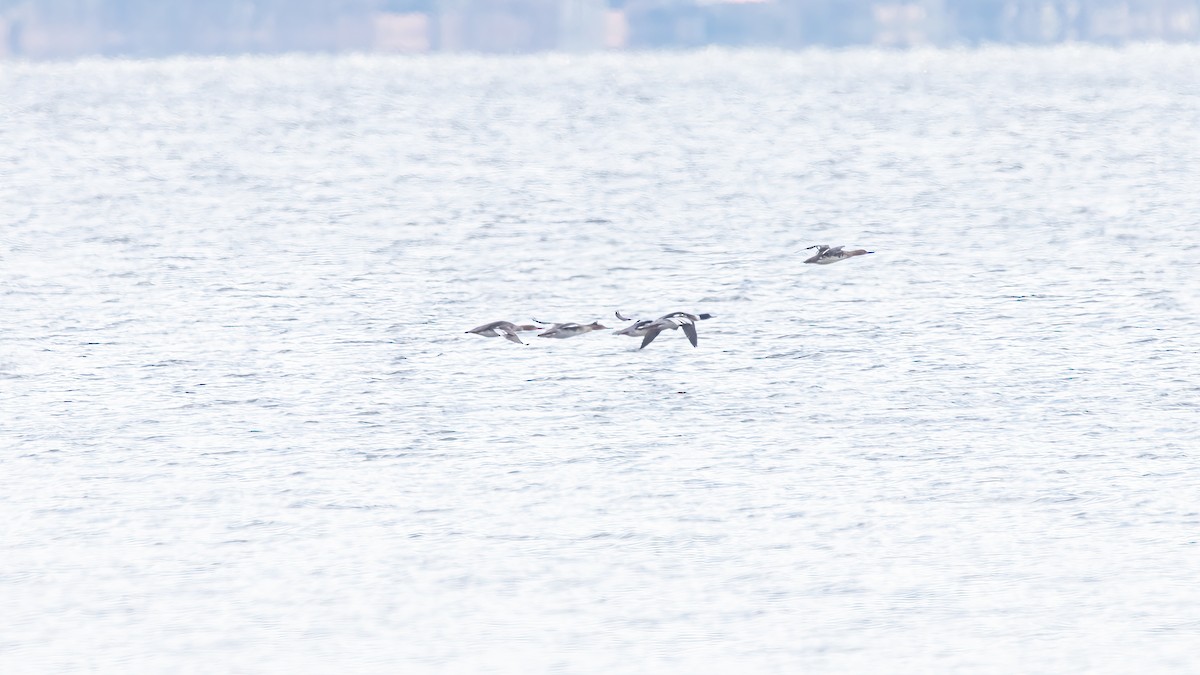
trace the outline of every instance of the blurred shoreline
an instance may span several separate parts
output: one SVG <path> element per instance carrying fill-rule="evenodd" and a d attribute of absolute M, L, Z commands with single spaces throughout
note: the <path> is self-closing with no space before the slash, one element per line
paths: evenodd
<path fill-rule="evenodd" d="M 949 46 L 991 44 L 1123 43 L 1141 41 L 1200 42 L 1200 0 L 912 0 L 904 3 L 863 0 L 307 0 L 269 0 L 155 3 L 148 0 L 0 0 L 0 58 L 53 59 L 87 56 L 149 56 L 307 52 L 431 53 L 435 52 L 527 53 L 546 51 L 587 52 L 605 50 L 756 46 L 792 49 L 862 45 L 889 47 Z"/>

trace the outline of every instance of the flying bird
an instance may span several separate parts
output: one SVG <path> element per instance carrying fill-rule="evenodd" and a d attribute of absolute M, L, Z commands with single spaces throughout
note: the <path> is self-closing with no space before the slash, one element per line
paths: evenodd
<path fill-rule="evenodd" d="M 537 337 L 563 339 L 580 335 L 597 330 L 608 329 L 597 321 L 595 321 L 590 324 L 583 324 L 571 322 L 565 323 L 554 323 L 544 322 L 534 319 L 535 322 L 549 325 L 550 328 L 544 332 L 539 333 Z"/>
<path fill-rule="evenodd" d="M 644 337 L 639 349 L 643 348 L 652 342 L 662 331 L 682 328 L 694 348 L 698 345 L 698 336 L 695 325 L 696 321 L 712 318 L 712 314 L 705 313 L 696 315 L 681 311 L 677 311 L 662 316 L 653 320 L 646 319 L 638 320 L 633 324 L 623 329 L 614 331 L 614 334 L 635 337 Z M 622 320 L 631 320 L 621 315 L 619 311 L 615 315 Z"/>
<path fill-rule="evenodd" d="M 517 325 L 511 322 L 505 321 L 495 321 L 477 327 L 466 332 L 480 335 L 486 337 L 493 337 L 502 336 L 512 342 L 519 344 L 524 344 L 517 335 L 517 332 L 542 330 L 541 327 L 530 325 Z"/>
<path fill-rule="evenodd" d="M 804 261 L 804 263 L 823 264 L 830 264 L 853 257 L 863 255 L 874 253 L 875 252 L 862 249 L 848 251 L 844 251 L 844 246 L 829 247 L 831 246 L 823 244 L 807 247 L 805 250 L 817 249 L 817 253 Z"/>

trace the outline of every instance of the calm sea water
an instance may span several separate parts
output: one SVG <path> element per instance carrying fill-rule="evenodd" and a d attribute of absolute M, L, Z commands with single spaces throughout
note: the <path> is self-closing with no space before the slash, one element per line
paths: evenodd
<path fill-rule="evenodd" d="M 1001 673 L 1194 672 L 1200 665 L 1200 87 L 1198 46 L 957 51 L 743 52 L 495 58 L 292 57 L 0 64 L 0 668 L 4 672 L 120 672 Z M 463 333 L 493 319 L 616 322 L 616 310 L 647 317 L 675 310 L 712 313 L 693 349 L 678 331 L 645 348 L 610 331 L 523 346 Z M 869 248 L 877 253 L 826 267 L 800 264 L 817 242 Z"/>

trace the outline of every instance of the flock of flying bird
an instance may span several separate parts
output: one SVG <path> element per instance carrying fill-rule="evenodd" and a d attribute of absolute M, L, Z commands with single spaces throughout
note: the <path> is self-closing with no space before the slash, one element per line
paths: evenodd
<path fill-rule="evenodd" d="M 465 331 L 486 337 L 502 337 L 517 344 L 524 344 L 517 333 L 541 331 L 536 337 L 563 339 L 609 328 L 596 321 L 589 324 L 544 322 L 533 318 L 535 325 L 520 325 L 507 321 L 495 321 Z M 699 315 L 681 311 L 672 312 L 654 319 L 633 319 L 623 316 L 618 309 L 614 316 L 621 321 L 635 321 L 623 329 L 615 330 L 613 334 L 644 338 L 639 349 L 648 345 L 664 331 L 682 329 L 693 347 L 698 346 L 698 336 L 695 325 L 697 321 L 713 318 L 713 314 L 703 313 Z M 809 247 L 805 250 L 817 249 L 817 253 L 803 262 L 814 264 L 830 264 L 856 256 L 874 253 L 861 249 L 845 251 L 843 246 L 832 247 L 823 244 Z"/>

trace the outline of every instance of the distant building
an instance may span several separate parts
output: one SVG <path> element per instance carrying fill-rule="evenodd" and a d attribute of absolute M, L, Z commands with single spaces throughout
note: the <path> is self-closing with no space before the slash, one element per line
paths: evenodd
<path fill-rule="evenodd" d="M 589 51 L 604 48 L 607 7 L 604 0 L 438 0 L 437 9 L 436 47 L 445 51 L 475 51 L 497 53 L 529 52 L 550 50 L 569 51 Z"/>
<path fill-rule="evenodd" d="M 371 17 L 376 0 L 16 0 L 0 4 L 0 21 L 8 25 L 8 52 L 13 55 L 41 58 L 60 58 L 86 54 L 152 56 L 186 53 L 200 54 L 242 52 L 329 51 L 359 48 L 370 44 L 373 32 Z"/>
<path fill-rule="evenodd" d="M 697 2 L 683 2 L 676 0 L 627 0 L 623 9 L 628 27 L 627 47 L 639 49 L 684 48 L 708 45 L 735 46 L 764 46 L 787 47 L 796 44 L 799 40 L 797 17 L 791 7 L 779 2 L 752 0 L 701 0 Z"/>
<path fill-rule="evenodd" d="M 948 40 L 976 44 L 986 42 L 1043 44 L 1071 41 L 1119 42 L 1138 40 L 1192 41 L 1200 40 L 1200 0 L 945 0 L 947 19 L 951 27 Z"/>

